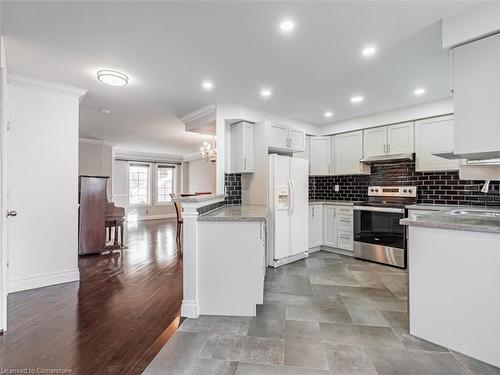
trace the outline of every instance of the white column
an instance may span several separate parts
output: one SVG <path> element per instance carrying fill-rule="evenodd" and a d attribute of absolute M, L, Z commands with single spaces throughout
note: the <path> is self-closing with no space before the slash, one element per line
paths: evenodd
<path fill-rule="evenodd" d="M 197 236 L 197 221 L 198 215 L 197 208 L 200 205 L 183 203 L 183 238 L 182 242 L 183 250 L 183 299 L 181 307 L 181 316 L 191 318 L 197 318 L 199 315 L 198 290 L 197 280 L 198 264 L 197 253 L 198 249 Z"/>

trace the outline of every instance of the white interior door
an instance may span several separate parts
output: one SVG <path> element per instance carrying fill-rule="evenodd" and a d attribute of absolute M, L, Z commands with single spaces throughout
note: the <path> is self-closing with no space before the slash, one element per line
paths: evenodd
<path fill-rule="evenodd" d="M 13 211 L 7 220 L 7 230 L 9 266 L 9 292 L 17 291 L 78 280 L 78 182 L 78 96 L 35 82 L 10 79 L 9 85 L 9 132 L 8 157 L 9 165 L 7 210 Z"/>
<path fill-rule="evenodd" d="M 0 200 L 0 288 L 0 331 L 5 331 L 7 328 L 7 295 L 8 291 L 7 246 L 7 228 L 4 214 L 7 201 L 7 165 L 8 167 L 7 158 L 8 154 L 7 149 L 8 142 L 7 141 L 8 111 L 7 72 L 5 51 L 3 38 L 0 36 L 0 129 L 0 191 L 1 195 Z"/>
<path fill-rule="evenodd" d="M 308 175 L 308 164 L 305 159 L 295 158 L 290 158 L 290 171 L 291 189 L 290 230 L 290 255 L 294 255 L 303 252 L 308 251 L 308 197 L 309 192 Z"/>

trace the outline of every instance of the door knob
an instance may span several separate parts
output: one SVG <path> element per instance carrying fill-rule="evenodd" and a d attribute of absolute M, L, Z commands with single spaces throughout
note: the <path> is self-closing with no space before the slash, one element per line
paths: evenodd
<path fill-rule="evenodd" d="M 17 211 L 13 210 L 8 210 L 7 213 L 7 217 L 11 216 L 13 217 L 17 216 Z"/>

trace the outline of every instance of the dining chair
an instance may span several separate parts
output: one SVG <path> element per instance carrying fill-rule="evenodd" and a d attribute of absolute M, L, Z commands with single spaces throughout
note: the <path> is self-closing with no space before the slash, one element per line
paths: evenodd
<path fill-rule="evenodd" d="M 182 210 L 182 205 L 178 202 L 173 201 L 176 212 L 177 223 L 176 230 L 176 242 L 182 253 L 181 239 L 182 227 L 183 223 Z M 177 197 L 177 194 L 173 193 L 170 194 L 172 200 Z"/>

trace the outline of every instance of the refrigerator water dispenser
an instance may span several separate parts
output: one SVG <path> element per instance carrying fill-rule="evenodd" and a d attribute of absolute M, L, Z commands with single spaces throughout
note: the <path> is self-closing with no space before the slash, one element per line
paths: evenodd
<path fill-rule="evenodd" d="M 288 185 L 280 185 L 276 186 L 276 196 L 277 200 L 276 205 L 277 209 L 288 209 L 289 207 L 289 189 Z"/>

